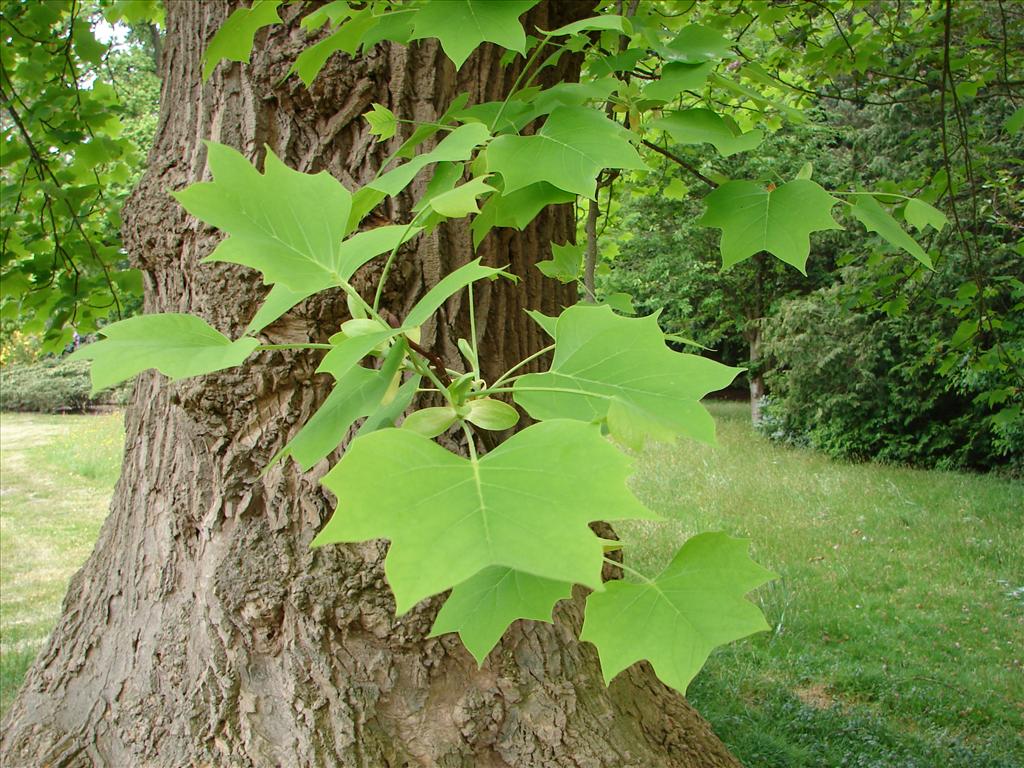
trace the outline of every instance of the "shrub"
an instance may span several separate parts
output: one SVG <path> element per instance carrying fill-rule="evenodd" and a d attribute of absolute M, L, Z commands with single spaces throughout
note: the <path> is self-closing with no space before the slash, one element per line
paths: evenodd
<path fill-rule="evenodd" d="M 843 301 L 839 285 L 785 303 L 766 326 L 766 350 L 776 365 L 767 378 L 770 395 L 763 429 L 770 436 L 815 448 L 837 457 L 861 460 L 869 459 L 934 468 L 987 470 L 1019 463 L 1020 457 L 1010 451 L 992 426 L 992 409 L 978 396 L 981 388 L 941 375 L 933 339 L 943 336 L 934 326 L 935 320 L 911 313 L 891 317 L 883 313 L 851 310 Z"/>
<path fill-rule="evenodd" d="M 80 412 L 97 405 L 124 405 L 130 392 L 130 385 L 123 385 L 101 393 L 94 397 L 90 397 L 89 362 L 84 360 L 70 361 L 64 358 L 51 358 L 32 364 L 4 366 L 0 378 L 0 410 L 56 413 L 61 412 Z"/>

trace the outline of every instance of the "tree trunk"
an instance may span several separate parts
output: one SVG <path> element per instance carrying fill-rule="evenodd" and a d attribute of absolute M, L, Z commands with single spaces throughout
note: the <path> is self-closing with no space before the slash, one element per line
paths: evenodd
<path fill-rule="evenodd" d="M 290 461 L 258 473 L 325 398 L 327 381 L 314 375 L 315 355 L 266 351 L 238 370 L 172 383 L 152 372 L 140 376 L 126 418 L 126 450 L 122 475 L 94 553 L 70 585 L 62 617 L 4 721 L 0 753 L 7 768 L 23 766 L 234 766 L 653 767 L 738 766 L 700 716 L 641 665 L 604 688 L 593 649 L 575 640 L 582 617 L 580 598 L 560 604 L 555 625 L 518 621 L 480 670 L 455 638 L 424 639 L 438 605 L 431 600 L 397 620 L 382 571 L 385 542 L 310 550 L 309 543 L 330 514 L 331 502 L 317 483 L 328 462 L 303 475 Z M 253 273 L 229 264 L 199 265 L 218 235 L 189 217 L 166 193 L 204 178 L 204 139 L 212 138 L 261 159 L 267 144 L 291 166 L 306 172 L 326 169 L 351 188 L 369 179 L 393 146 L 375 145 L 359 116 L 377 101 L 408 117 L 430 121 L 458 91 L 469 91 L 474 102 L 497 98 L 510 83 L 493 49 L 478 51 L 457 75 L 434 43 L 380 47 L 356 61 L 335 57 L 308 90 L 293 78 L 280 83 L 304 40 L 293 6 L 281 6 L 288 24 L 259 34 L 251 66 L 221 65 L 206 86 L 200 80 L 200 52 L 232 8 L 228 3 L 167 0 L 161 126 L 146 175 L 125 211 L 125 242 L 146 277 L 146 311 L 193 311 L 226 333 L 240 334 L 266 290 Z M 508 264 L 524 280 L 517 289 L 498 281 L 477 292 L 480 330 L 491 359 L 489 377 L 546 343 L 521 310 L 526 306 L 552 313 L 572 301 L 571 291 L 543 278 L 532 265 L 574 232 L 571 207 L 563 206 L 544 213 L 525 233 L 493 233 L 480 250 L 489 264 Z M 398 315 L 442 275 L 472 257 L 468 229 L 457 224 L 411 244 L 385 294 L 388 307 Z M 267 330 L 270 342 L 324 341 L 344 318 L 344 300 L 338 295 L 310 300 Z M 458 300 L 452 300 L 422 342 L 454 361 L 455 337 L 468 334 Z M 531 18 L 547 30 L 587 12 L 587 6 L 560 2 L 538 6 Z M 408 221 L 410 200 L 402 198 L 388 211 L 395 221 Z M 580 62 L 567 58 L 546 77 L 571 75 Z"/>
<path fill-rule="evenodd" d="M 760 367 L 761 359 L 761 329 L 760 322 L 755 320 L 751 323 L 752 327 L 746 334 L 749 347 L 749 360 L 752 371 L 748 374 L 749 378 L 749 383 L 752 425 L 756 427 L 760 425 L 763 419 L 762 408 L 765 391 L 764 377 Z"/>

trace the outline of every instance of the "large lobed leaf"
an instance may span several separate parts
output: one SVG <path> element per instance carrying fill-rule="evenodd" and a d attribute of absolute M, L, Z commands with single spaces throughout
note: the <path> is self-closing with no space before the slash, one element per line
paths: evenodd
<path fill-rule="evenodd" d="M 655 517 L 630 494 L 625 484 L 632 461 L 601 437 L 597 427 L 560 419 L 527 427 L 481 459 L 462 458 L 410 430 L 385 429 L 356 439 L 339 463 L 323 478 L 323 484 L 339 499 L 337 509 L 313 545 L 384 538 L 391 541 L 384 569 L 395 596 L 397 613 L 404 613 L 422 599 L 454 587 L 487 568 L 501 566 L 548 579 L 601 588 L 602 542 L 587 526 L 591 521 Z"/>
<path fill-rule="evenodd" d="M 648 438 L 667 440 L 683 435 L 708 442 L 714 442 L 714 421 L 699 401 L 708 393 L 728 386 L 740 371 L 700 356 L 675 352 L 668 348 L 656 317 L 627 318 L 614 314 L 608 306 L 578 305 L 565 310 L 557 321 L 555 332 L 556 346 L 550 371 L 522 376 L 514 384 L 514 399 L 536 419 L 569 418 L 584 421 L 606 421 L 611 435 L 631 445 L 640 445 Z"/>
<path fill-rule="evenodd" d="M 722 533 L 704 533 L 689 539 L 663 573 L 653 580 L 640 583 L 621 581 L 608 582 L 605 591 L 589 595 L 581 638 L 597 647 L 606 683 L 637 660 L 648 659 L 661 681 L 683 693 L 715 647 L 770 628 L 759 609 L 744 598 L 745 594 L 776 577 L 748 557 L 746 541 L 732 538 Z"/>
<path fill-rule="evenodd" d="M 518 17 L 537 4 L 538 0 L 446 0 L 446 2 L 433 2 L 420 7 L 412 20 L 413 32 L 411 39 L 431 37 L 439 39 L 442 48 L 458 69 L 473 51 L 483 42 L 492 42 L 507 49 L 525 53 L 526 37 Z"/>

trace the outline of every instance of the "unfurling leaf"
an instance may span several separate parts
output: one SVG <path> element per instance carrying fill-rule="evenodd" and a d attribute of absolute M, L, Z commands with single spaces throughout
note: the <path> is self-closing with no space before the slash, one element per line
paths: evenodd
<path fill-rule="evenodd" d="M 131 378 L 149 368 L 154 368 L 172 379 L 192 377 L 239 365 L 260 345 L 256 339 L 246 337 L 233 341 L 216 330 L 200 318 L 192 315 L 168 313 L 135 316 L 103 327 L 100 331 L 104 339 L 81 347 L 72 355 L 72 359 L 88 359 L 93 361 L 91 368 L 92 391 L 95 393 Z"/>
<path fill-rule="evenodd" d="M 614 314 L 608 306 L 578 305 L 565 310 L 557 320 L 554 358 L 549 372 L 521 376 L 514 385 L 514 399 L 536 419 L 576 419 L 589 422 L 606 420 L 611 434 L 631 445 L 640 445 L 648 438 L 667 440 L 683 435 L 707 442 L 714 442 L 714 421 L 699 401 L 708 393 L 728 386 L 740 371 L 706 358 L 669 350 L 655 316 L 628 319 Z"/>
<path fill-rule="evenodd" d="M 554 605 L 560 600 L 570 597 L 572 588 L 570 583 L 551 580 L 496 565 L 483 570 L 454 588 L 436 618 L 429 636 L 433 637 L 452 632 L 458 632 L 463 643 L 480 666 L 513 621 L 523 619 L 551 622 Z"/>
<path fill-rule="evenodd" d="M 488 398 L 481 398 L 470 401 L 466 420 L 476 426 L 490 431 L 500 431 L 513 428 L 519 422 L 519 413 L 514 407 L 496 399 Z"/>
<path fill-rule="evenodd" d="M 683 693 L 715 647 L 770 628 L 759 609 L 744 598 L 745 594 L 776 576 L 751 560 L 747 553 L 747 542 L 721 533 L 704 533 L 689 539 L 663 573 L 653 580 L 641 583 L 615 581 L 607 583 L 605 591 L 591 594 L 588 598 L 581 639 L 597 646 L 605 681 L 609 682 L 622 670 L 642 659 L 650 661 L 658 677 L 668 685 Z"/>
<path fill-rule="evenodd" d="M 415 411 L 407 416 L 403 422 L 401 428 L 410 430 L 426 438 L 432 438 L 445 432 L 457 420 L 457 415 L 454 409 L 448 406 L 441 407 L 431 407 Z"/>
<path fill-rule="evenodd" d="M 383 430 L 355 439 L 343 458 L 321 481 L 340 500 L 336 511 L 313 545 L 387 538 L 391 543 L 384 567 L 401 615 L 422 599 L 460 584 L 488 567 L 502 566 L 552 580 L 578 583 L 600 590 L 603 543 L 588 527 L 591 521 L 654 517 L 625 487 L 632 461 L 604 439 L 595 426 L 564 420 L 531 425 L 480 459 L 463 458 L 408 430 Z"/>
<path fill-rule="evenodd" d="M 699 224 L 722 229 L 721 248 L 724 268 L 737 263 L 761 251 L 766 251 L 804 272 L 810 249 L 810 232 L 841 228 L 832 217 L 831 210 L 838 201 L 812 180 L 796 179 L 776 188 L 770 188 L 748 181 L 730 181 L 717 188 L 705 198 L 707 209 Z"/>
<path fill-rule="evenodd" d="M 867 195 L 862 195 L 857 197 L 856 201 L 851 210 L 855 218 L 862 223 L 869 232 L 874 232 L 880 235 L 884 240 L 908 253 L 928 268 L 932 267 L 931 259 L 923 249 L 899 224 L 891 215 L 880 206 L 873 196 Z"/>
<path fill-rule="evenodd" d="M 539 182 L 545 182 L 566 191 L 594 198 L 597 174 L 604 169 L 642 169 L 646 167 L 629 140 L 630 132 L 595 109 L 584 107 L 560 107 L 552 112 L 540 130 L 533 136 L 498 136 L 487 148 L 488 171 L 501 174 L 505 181 L 504 195 Z"/>

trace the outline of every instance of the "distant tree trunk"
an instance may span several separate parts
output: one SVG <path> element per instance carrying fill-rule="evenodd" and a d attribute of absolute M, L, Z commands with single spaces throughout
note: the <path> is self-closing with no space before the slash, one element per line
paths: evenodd
<path fill-rule="evenodd" d="M 753 371 L 748 374 L 749 384 L 752 423 L 755 427 L 761 424 L 763 419 L 762 408 L 765 391 L 764 378 L 760 365 L 762 357 L 761 352 L 761 325 L 755 321 L 745 335 L 749 346 L 749 363 Z"/>
<path fill-rule="evenodd" d="M 325 398 L 327 382 L 313 375 L 315 356 L 274 351 L 237 370 L 173 384 L 153 372 L 140 376 L 126 418 L 126 455 L 112 507 L 92 557 L 71 583 L 60 621 L 5 720 L 0 751 L 5 767 L 321 766 L 478 768 L 575 766 L 653 768 L 739 766 L 698 714 L 639 665 L 605 689 L 593 649 L 575 640 L 582 616 L 580 598 L 562 603 L 556 625 L 518 622 L 480 670 L 455 638 L 424 639 L 438 605 L 432 600 L 397 620 L 383 574 L 384 542 L 310 550 L 309 543 L 330 513 L 331 503 L 317 483 L 328 462 L 307 475 L 285 462 L 260 479 L 259 471 Z M 126 243 L 146 278 L 146 311 L 194 311 L 225 332 L 240 333 L 265 292 L 254 274 L 229 264 L 199 265 L 219 236 L 187 215 L 166 193 L 203 178 L 207 137 L 261 159 L 265 144 L 299 171 L 328 170 L 351 188 L 369 179 L 391 147 L 376 145 L 359 116 L 377 101 L 408 117 L 430 121 L 457 92 L 467 89 L 475 102 L 501 97 L 511 78 L 499 69 L 499 51 L 484 48 L 457 75 L 434 43 L 380 47 L 357 61 L 335 58 L 308 91 L 293 78 L 278 86 L 305 37 L 295 24 L 296 6 L 281 6 L 289 25 L 258 36 L 252 66 L 220 66 L 209 84 L 200 83 L 200 53 L 233 6 L 227 3 L 167 0 L 162 115 L 148 171 L 125 212 Z M 508 264 L 523 280 L 518 289 L 498 282 L 478 292 L 481 331 L 491 359 L 489 376 L 546 343 L 522 311 L 527 306 L 551 313 L 573 300 L 572 291 L 542 277 L 532 265 L 574 232 L 572 209 L 563 205 L 544 214 L 524 233 L 497 232 L 480 251 L 489 264 Z M 442 229 L 409 247 L 385 299 L 398 315 L 448 270 L 471 259 L 470 234 L 462 224 Z M 267 331 L 272 342 L 325 340 L 344 318 L 344 300 L 333 295 L 306 303 Z M 452 300 L 423 342 L 454 361 L 454 339 L 466 333 L 464 311 Z M 549 30 L 589 11 L 587 4 L 561 2 L 539 5 L 531 18 Z M 567 58 L 545 77 L 573 76 L 580 61 Z M 389 213 L 397 221 L 408 221 L 411 200 L 402 198 Z"/>

